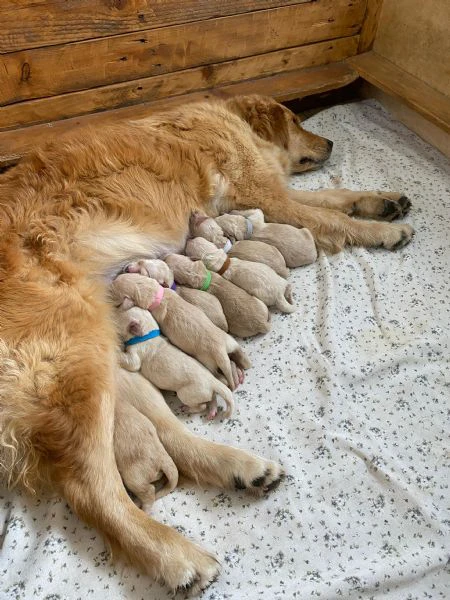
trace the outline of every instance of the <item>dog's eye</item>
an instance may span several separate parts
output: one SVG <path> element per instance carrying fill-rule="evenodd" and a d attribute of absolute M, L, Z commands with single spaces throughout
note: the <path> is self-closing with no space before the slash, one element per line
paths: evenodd
<path fill-rule="evenodd" d="M 309 162 L 309 159 L 307 158 L 303 158 L 299 160 L 299 164 L 305 164 Z"/>

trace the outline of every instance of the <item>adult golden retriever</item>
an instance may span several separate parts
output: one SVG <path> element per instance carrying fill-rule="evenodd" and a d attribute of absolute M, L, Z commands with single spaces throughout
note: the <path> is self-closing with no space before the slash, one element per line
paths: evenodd
<path fill-rule="evenodd" d="M 296 115 L 269 98 L 252 96 L 208 103 L 191 104 L 140 121 L 86 131 L 46 144 L 0 177 L 0 330 L 1 334 L 0 391 L 2 464 L 10 484 L 21 483 L 33 490 L 45 479 L 58 488 L 79 516 L 99 529 L 117 551 L 170 588 L 200 590 L 217 575 L 218 565 L 214 557 L 169 528 L 152 520 L 129 499 L 115 463 L 113 440 L 115 395 L 122 394 L 153 422 L 163 444 L 182 475 L 203 484 L 268 491 L 276 486 L 282 472 L 277 464 L 233 448 L 213 444 L 192 435 L 172 414 L 157 391 L 137 374 L 122 374 L 120 389 L 115 385 L 117 339 L 106 284 L 129 260 L 183 251 L 191 212 L 199 209 L 214 216 L 232 209 L 262 208 L 267 220 L 310 228 L 319 247 L 335 252 L 348 243 L 394 249 L 410 241 L 413 231 L 408 225 L 356 220 L 352 216 L 390 220 L 407 212 L 410 202 L 399 194 L 337 190 L 306 192 L 287 189 L 288 175 L 319 167 L 329 156 L 333 142 L 303 130 Z"/>

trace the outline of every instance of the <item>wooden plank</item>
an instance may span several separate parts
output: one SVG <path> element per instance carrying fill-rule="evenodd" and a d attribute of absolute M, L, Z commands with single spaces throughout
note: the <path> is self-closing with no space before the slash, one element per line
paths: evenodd
<path fill-rule="evenodd" d="M 405 105 L 402 101 L 387 94 L 371 84 L 364 82 L 361 91 L 362 98 L 376 98 L 393 116 L 393 117 L 401 122 L 427 142 L 435 147 L 446 156 L 450 159 L 450 134 L 435 125 L 416 111 Z"/>
<path fill-rule="evenodd" d="M 364 9 L 364 0 L 359 0 L 348 6 L 348 0 L 323 0 L 299 6 L 291 6 L 143 32 L 136 34 L 129 34 L 70 44 L 17 52 L 0 56 L 0 71 L 3 75 L 0 90 L 0 105 L 49 96 L 153 76 L 198 66 L 240 58 L 319 41 L 352 35 L 359 31 Z"/>
<path fill-rule="evenodd" d="M 313 0 L 220 0 L 220 2 L 211 0 L 50 0 L 2 0 L 0 4 L 0 52 L 9 52 L 17 50 L 59 44 L 79 40 L 109 36 L 126 32 L 146 30 L 176 24 L 196 21 L 288 5 L 305 3 Z"/>
<path fill-rule="evenodd" d="M 450 95 L 450 0 L 434 0 L 428 3 L 421 0 L 384 0 L 376 39 L 373 48 L 375 52 L 394 63 L 400 68 L 423 81 L 443 94 Z"/>
<path fill-rule="evenodd" d="M 159 100 L 149 103 L 84 116 L 20 129 L 0 132 L 0 165 L 13 162 L 28 152 L 34 147 L 49 139 L 71 130 L 81 128 L 87 125 L 103 125 L 130 119 L 143 118 L 155 112 L 167 109 L 177 104 L 216 97 L 229 97 L 233 95 L 247 93 L 259 93 L 273 96 L 280 101 L 297 98 L 337 89 L 355 81 L 357 73 L 345 63 L 340 62 L 308 69 L 298 70 L 250 81 L 222 86 L 217 88 Z"/>
<path fill-rule="evenodd" d="M 371 50 L 376 36 L 383 0 L 367 0 L 366 10 L 360 34 L 360 39 L 358 53 L 363 53 Z"/>
<path fill-rule="evenodd" d="M 387 93 L 399 99 L 436 125 L 440 127 L 445 131 L 450 132 L 450 98 L 442 94 L 419 79 L 411 75 L 372 51 L 348 59 L 348 63 L 366 80 Z"/>
<path fill-rule="evenodd" d="M 355 54 L 357 45 L 357 36 L 329 41 L 221 63 L 118 84 L 10 105 L 0 109 L 0 127 L 5 128 L 46 121 L 55 120 L 117 107 L 145 102 L 224 84 L 269 75 L 280 72 L 338 61 Z"/>

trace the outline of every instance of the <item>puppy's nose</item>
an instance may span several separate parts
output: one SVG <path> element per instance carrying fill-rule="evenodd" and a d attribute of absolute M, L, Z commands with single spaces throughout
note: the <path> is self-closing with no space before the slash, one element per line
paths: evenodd
<path fill-rule="evenodd" d="M 326 140 L 327 142 L 328 149 L 331 153 L 331 151 L 333 147 L 333 141 L 332 141 L 328 139 Z"/>

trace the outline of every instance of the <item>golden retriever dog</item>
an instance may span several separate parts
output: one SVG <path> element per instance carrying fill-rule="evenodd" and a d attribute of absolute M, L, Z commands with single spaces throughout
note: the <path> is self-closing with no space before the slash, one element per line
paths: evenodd
<path fill-rule="evenodd" d="M 174 590 L 183 589 L 196 593 L 217 577 L 217 559 L 170 528 L 158 523 L 137 507 L 128 496 L 118 470 L 114 453 L 115 397 L 125 398 L 152 422 L 163 445 L 182 476 L 203 484 L 265 492 L 277 487 L 282 472 L 279 465 L 243 451 L 199 439 L 185 430 L 149 383 L 138 374 L 127 373 L 116 382 L 118 336 L 106 290 L 112 278 L 131 262 L 143 258 L 160 258 L 184 249 L 192 211 L 200 211 L 212 216 L 233 210 L 261 208 L 267 220 L 309 228 L 318 246 L 334 253 L 349 244 L 397 249 L 409 241 L 414 233 L 410 225 L 352 219 L 352 215 L 388 221 L 407 212 L 410 202 L 400 194 L 341 190 L 297 191 L 288 189 L 288 175 L 317 168 L 329 157 L 333 142 L 304 130 L 295 114 L 269 98 L 253 96 L 186 105 L 142 120 L 69 134 L 40 147 L 0 177 L 0 416 L 1 464 L 10 485 L 20 483 L 31 490 L 49 481 L 63 494 L 75 512 L 104 535 L 115 552 L 124 555 L 129 561 Z"/>

